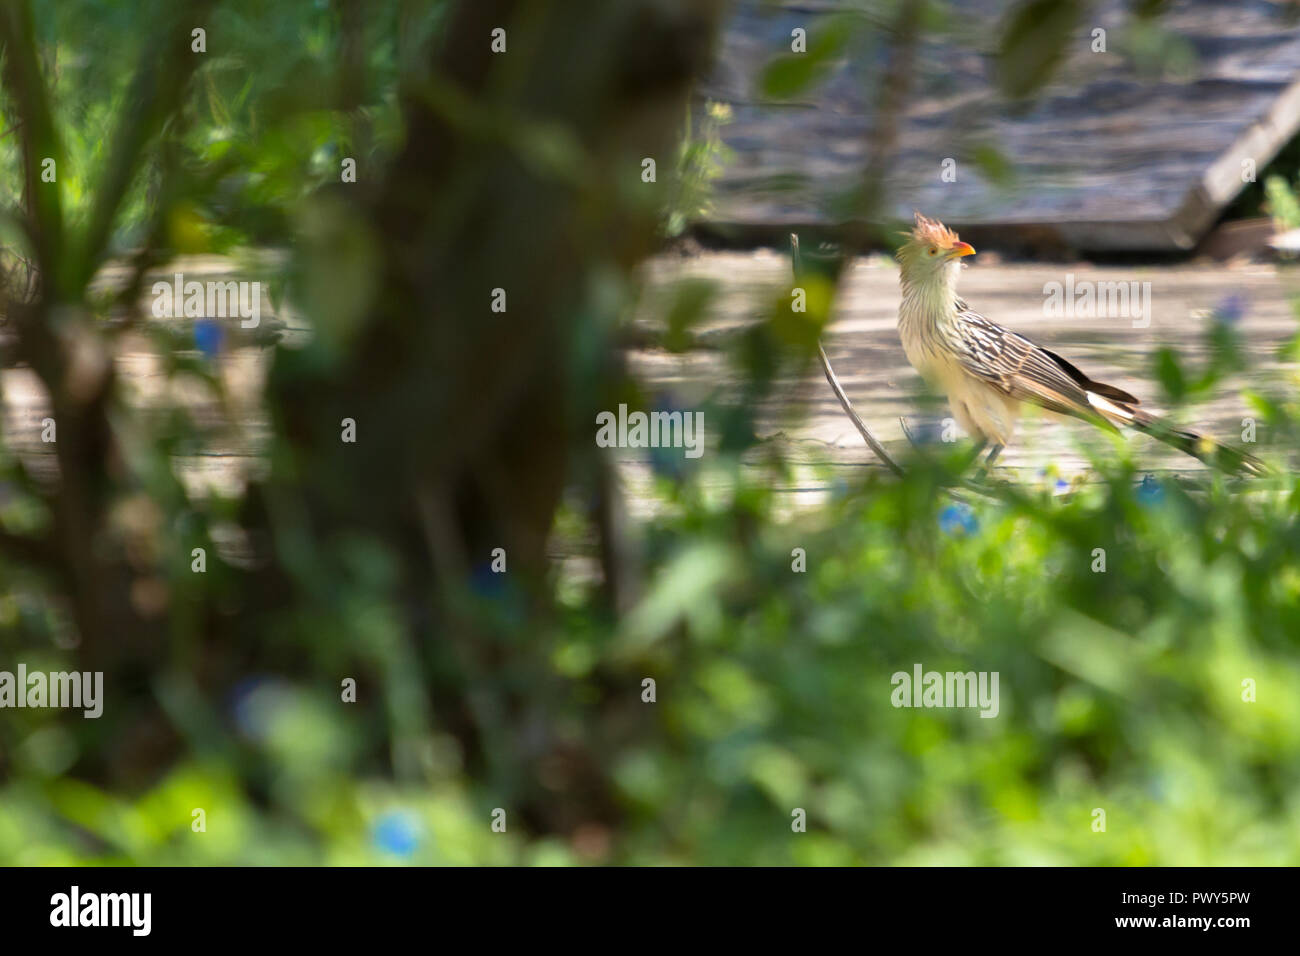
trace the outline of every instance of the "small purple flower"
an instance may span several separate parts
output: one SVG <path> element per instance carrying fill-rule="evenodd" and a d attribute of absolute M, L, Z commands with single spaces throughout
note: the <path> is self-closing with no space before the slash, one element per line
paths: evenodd
<path fill-rule="evenodd" d="M 1221 324 L 1234 325 L 1245 315 L 1249 304 L 1246 296 L 1240 293 L 1231 293 L 1220 300 L 1213 310 L 1213 319 Z"/>
<path fill-rule="evenodd" d="M 418 822 L 409 812 L 388 812 L 377 820 L 372 830 L 372 841 L 375 847 L 383 852 L 402 857 L 410 857 L 417 850 L 420 843 L 420 828 Z"/>
<path fill-rule="evenodd" d="M 978 528 L 978 523 L 969 506 L 960 503 L 949 505 L 944 508 L 939 517 L 940 529 L 946 534 L 952 536 L 966 536 L 974 533 Z"/>
<path fill-rule="evenodd" d="M 194 327 L 194 336 L 196 347 L 207 359 L 215 359 L 221 352 L 224 336 L 224 331 L 219 323 L 214 320 L 205 318 L 196 320 Z"/>

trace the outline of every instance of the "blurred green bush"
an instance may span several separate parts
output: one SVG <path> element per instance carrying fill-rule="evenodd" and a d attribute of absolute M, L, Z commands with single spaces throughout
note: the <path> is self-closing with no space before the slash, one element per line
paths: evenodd
<path fill-rule="evenodd" d="M 244 0 L 214 8 L 209 55 L 178 105 L 144 140 L 103 248 L 68 243 L 34 296 L 11 297 L 6 328 L 62 410 L 55 482 L 16 448 L 0 448 L 0 669 L 106 670 L 109 702 L 98 721 L 46 708 L 0 711 L 0 862 L 11 864 L 1296 864 L 1300 843 L 1300 486 L 1290 474 L 1254 484 L 1143 478 L 1118 445 L 1096 453 L 1097 481 L 1058 494 L 1055 478 L 955 504 L 956 461 L 917 455 L 903 483 L 865 469 L 820 507 L 790 516 L 777 491 L 801 473 L 754 433 L 753 411 L 792 378 L 815 376 L 816 338 L 834 310 L 835 282 L 815 280 L 805 316 L 776 304 L 722 345 L 731 379 L 703 408 L 721 443 L 698 462 L 657 461 L 646 519 L 620 534 L 612 517 L 618 476 L 591 446 L 593 410 L 649 403 L 614 348 L 638 302 L 633 264 L 704 204 L 719 141 L 714 127 L 675 153 L 692 177 L 674 206 L 639 190 L 640 157 L 665 148 L 716 8 L 686 3 L 519 5 L 548 20 L 535 37 L 561 38 L 568 73 L 550 70 L 556 47 L 494 75 L 480 30 L 514 3 L 406 5 L 346 3 L 293 7 Z M 108 381 L 96 402 L 76 406 L 62 376 L 88 340 L 112 349 L 123 303 L 71 281 L 117 253 L 245 252 L 261 244 L 293 249 L 277 281 L 294 293 L 315 338 L 303 349 L 276 348 L 268 393 L 267 472 L 234 494 L 192 494 L 175 476 L 174 461 L 224 433 L 179 405 L 145 414 Z M 148 58 L 148 14 L 88 0 L 40 7 L 30 20 L 67 166 L 59 210 L 26 209 L 27 224 L 93 238 L 101 153 L 133 111 L 127 50 Z M 894 708 L 892 674 L 924 669 L 1000 673 L 1000 713 Z M 1172 401 L 1204 398 L 1242 363 L 1231 321 L 1207 326 L 1209 363 L 1197 371 L 1166 351 L 1154 371 Z M 1292 382 L 1249 393 L 1277 455 L 1293 445 L 1300 408 Z M 232 397 L 204 355 L 159 334 L 160 377 Z M 714 295 L 699 281 L 674 300 L 653 333 L 683 352 Z M 333 183 L 338 158 L 361 150 L 381 172 L 351 205 Z M 338 451 L 338 411 L 361 407 L 362 456 Z M 474 309 L 499 282 L 512 288 L 511 326 Z M 7 58 L 5 118 L 23 120 L 21 62 Z M 511 535 L 509 574 L 491 571 L 488 548 Z M 18 3 L 0 21 L 11 45 L 24 39 Z M 0 142 L 9 169 L 24 164 L 20 138 Z M 191 573 L 191 548 L 207 548 L 207 572 Z M 43 247 L 17 229 L 15 243 L 32 259 Z M 23 182 L 3 183 L 22 208 Z"/>

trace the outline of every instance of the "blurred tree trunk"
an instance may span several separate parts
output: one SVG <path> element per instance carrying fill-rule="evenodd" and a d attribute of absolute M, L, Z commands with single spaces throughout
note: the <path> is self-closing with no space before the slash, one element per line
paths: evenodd
<path fill-rule="evenodd" d="M 444 724 L 458 729 L 473 764 L 526 779 L 544 762 L 563 783 L 599 804 L 602 773 L 591 756 L 564 752 L 547 711 L 559 689 L 536 685 L 553 669 L 529 636 L 548 626 L 540 587 L 548 572 L 545 548 L 561 492 L 577 466 L 592 466 L 596 409 L 608 406 L 614 387 L 607 358 L 619 304 L 599 297 L 656 246 L 658 216 L 689 84 L 708 64 L 722 3 L 697 0 L 570 0 L 564 3 L 476 0 L 459 4 L 434 56 L 429 78 L 416 79 L 404 92 L 408 140 L 380 182 L 343 187 L 319 206 L 320 240 L 301 265 L 306 281 L 335 269 L 343 246 L 377 267 L 379 279 L 352 311 L 321 301 L 320 310 L 339 332 L 333 343 L 278 357 L 267 396 L 294 459 L 279 463 L 261 499 L 268 512 L 288 497 L 302 502 L 302 523 L 323 543 L 351 533 L 371 536 L 399 555 L 410 630 L 431 674 L 433 704 Z M 463 613 L 459 596 L 481 590 L 494 548 L 505 549 L 508 571 L 495 595 L 502 603 L 519 602 L 515 633 Z M 660 183 L 642 183 L 642 159 L 656 159 Z M 562 828 L 582 818 L 569 820 L 532 813 L 537 826 Z M 285 581 L 263 582 L 273 603 L 285 598 Z M 356 422 L 356 443 L 341 441 L 344 418 Z M 505 29 L 506 52 L 491 49 L 495 28 Z M 493 311 L 494 297 L 503 294 L 506 311 Z"/>
<path fill-rule="evenodd" d="M 622 374 L 613 343 L 630 271 L 659 241 L 658 224 L 689 84 L 708 65 L 723 0 L 464 0 L 454 6 L 423 68 L 406 77 L 402 96 L 406 141 L 389 168 L 369 168 L 359 147 L 357 180 L 324 192 L 303 211 L 308 232 L 296 264 L 297 299 L 314 326 L 309 346 L 278 351 L 265 398 L 275 425 L 270 474 L 247 494 L 242 515 L 256 566 L 236 568 L 214 561 L 206 575 L 168 574 L 189 557 L 192 514 L 166 463 L 146 479 L 125 461 L 140 441 L 115 385 L 111 331 L 85 307 L 87 284 L 105 258 L 120 204 L 148 146 L 181 111 L 186 81 L 198 62 L 187 40 L 193 9 L 167 18 L 137 73 L 86 229 L 65 230 L 58 191 L 38 186 L 41 157 L 59 155 L 28 4 L 0 9 L 4 89 L 21 123 L 40 294 L 28 301 L 8 295 L 6 319 L 16 334 L 13 354 L 42 379 L 57 423 L 57 482 L 22 481 L 51 511 L 50 529 L 31 538 L 0 531 L 5 555 L 43 568 L 81 638 L 78 667 L 103 672 L 107 693 L 131 711 L 110 745 L 88 749 L 77 773 L 134 787 L 154 780 L 182 749 L 181 732 L 249 676 L 280 672 L 321 687 L 386 666 L 370 689 L 413 680 L 420 691 L 401 700 L 365 699 L 358 716 L 384 723 L 396 772 L 418 773 L 418 760 L 404 746 L 428 732 L 430 716 L 460 740 L 468 765 L 539 830 L 563 830 L 615 812 L 606 782 L 610 761 L 568 743 L 559 727 L 573 691 L 550 662 L 547 541 L 564 488 L 603 488 L 594 447 L 595 411 L 615 406 Z M 356 35 L 342 37 L 341 105 L 356 108 L 365 79 L 364 45 Z M 397 641 L 356 624 L 349 598 L 398 609 Z M 365 27 L 360 3 L 341 0 L 345 31 Z M 630 707 L 639 689 L 618 686 L 611 706 Z M 658 163 L 658 183 L 642 182 L 642 161 Z M 504 549 L 507 574 L 487 570 L 497 548 Z M 337 643 L 326 651 L 315 646 L 329 626 Z M 132 542 L 166 541 L 162 556 Z M 355 442 L 343 441 L 345 419 L 355 426 Z"/>

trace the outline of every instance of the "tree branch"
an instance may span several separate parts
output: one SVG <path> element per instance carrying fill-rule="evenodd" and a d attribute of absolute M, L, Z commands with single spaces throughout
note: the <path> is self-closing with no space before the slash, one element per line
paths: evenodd
<path fill-rule="evenodd" d="M 857 414 L 833 370 L 824 349 L 819 340 L 818 345 L 818 354 L 827 380 L 845 412 L 867 444 L 880 460 L 896 475 L 901 477 L 905 474 L 903 469 L 895 462 Z M 793 273 L 796 282 L 800 282 L 803 274 L 799 239 L 797 234 L 792 233 L 790 237 L 791 243 Z"/>

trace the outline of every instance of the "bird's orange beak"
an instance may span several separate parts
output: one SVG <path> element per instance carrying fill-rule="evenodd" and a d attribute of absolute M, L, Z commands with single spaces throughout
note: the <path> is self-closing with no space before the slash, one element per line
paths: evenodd
<path fill-rule="evenodd" d="M 975 254 L 976 251 L 969 243 L 958 241 L 952 247 L 949 254 L 954 257 L 962 257 Z"/>

